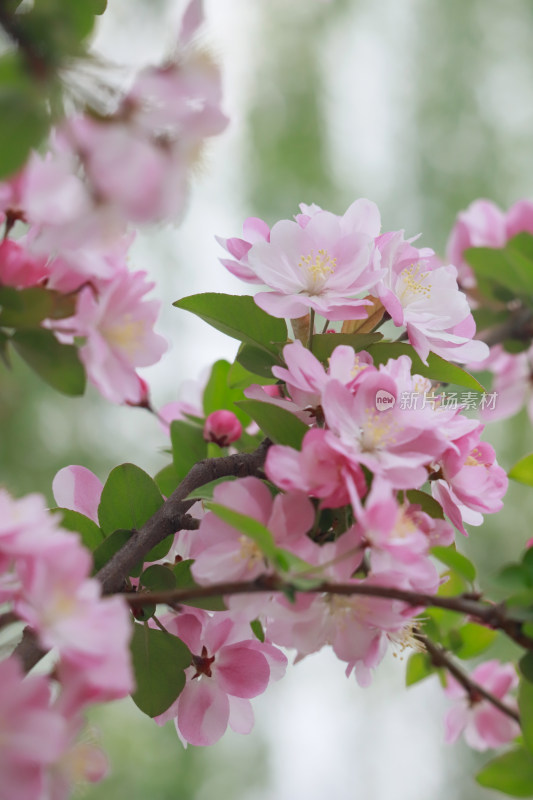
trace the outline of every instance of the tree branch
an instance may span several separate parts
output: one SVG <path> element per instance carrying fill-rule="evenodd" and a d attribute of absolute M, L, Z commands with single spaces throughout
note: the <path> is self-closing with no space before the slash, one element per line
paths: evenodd
<path fill-rule="evenodd" d="M 196 464 L 163 505 L 145 524 L 110 560 L 98 573 L 96 577 L 101 582 L 104 595 L 120 591 L 131 570 L 140 562 L 153 547 L 167 537 L 174 534 L 181 529 L 189 527 L 191 518 L 187 513 L 195 501 L 185 499 L 194 490 L 218 478 L 229 476 L 242 477 L 258 475 L 263 466 L 267 451 L 271 444 L 270 439 L 265 439 L 253 453 L 239 453 L 223 457 L 202 460 Z"/>
<path fill-rule="evenodd" d="M 505 714 L 520 724 L 520 717 L 518 712 L 508 706 L 482 686 L 473 681 L 450 657 L 444 648 L 434 643 L 419 631 L 414 631 L 414 637 L 422 643 L 430 656 L 432 662 L 435 667 L 442 667 L 446 669 L 466 691 L 469 697 L 471 703 L 479 702 L 482 697 Z"/>
<path fill-rule="evenodd" d="M 252 581 L 242 582 L 223 582 L 209 586 L 151 592 L 127 593 L 123 595 L 128 602 L 131 608 L 140 608 L 148 604 L 166 604 L 175 606 L 182 602 L 217 596 L 259 593 L 257 592 L 314 593 L 350 596 L 356 595 L 401 601 L 412 607 L 434 607 L 449 610 L 475 618 L 486 626 L 501 630 L 524 648 L 533 650 L 533 640 L 521 633 L 521 623 L 508 617 L 504 606 L 485 602 L 467 595 L 447 597 L 400 589 L 395 587 L 361 583 L 333 583 L 325 581 L 313 587 L 304 589 L 275 575 L 263 575 Z"/>

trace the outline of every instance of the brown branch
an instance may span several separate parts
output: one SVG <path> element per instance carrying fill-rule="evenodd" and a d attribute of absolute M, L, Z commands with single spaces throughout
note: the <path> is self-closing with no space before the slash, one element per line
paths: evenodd
<path fill-rule="evenodd" d="M 505 714 L 520 724 L 520 717 L 518 712 L 508 706 L 482 686 L 473 681 L 450 657 L 444 648 L 434 643 L 419 631 L 415 631 L 414 636 L 423 644 L 429 655 L 434 666 L 445 668 L 466 691 L 471 703 L 479 702 L 482 697 Z"/>
<path fill-rule="evenodd" d="M 153 547 L 164 539 L 181 529 L 189 527 L 191 518 L 187 513 L 195 501 L 185 499 L 194 490 L 216 479 L 227 476 L 244 477 L 259 474 L 263 466 L 267 451 L 272 443 L 266 438 L 253 453 L 239 453 L 223 457 L 202 460 L 196 464 L 163 505 L 127 543 L 101 568 L 96 577 L 101 582 L 104 595 L 120 591 L 131 570 L 140 562 Z"/>
<path fill-rule="evenodd" d="M 26 15 L 17 14 L 7 8 L 4 0 L 0 0 L 0 25 L 24 58 L 33 77 L 39 80 L 43 80 L 48 78 L 52 65 L 40 42 L 28 32 L 28 27 L 25 21 Z"/>
<path fill-rule="evenodd" d="M 447 597 L 400 589 L 395 587 L 361 583 L 333 583 L 325 581 L 313 587 L 303 589 L 274 575 L 263 575 L 252 581 L 242 582 L 223 582 L 209 586 L 151 592 L 127 593 L 122 596 L 128 601 L 131 608 L 139 608 L 149 604 L 167 604 L 173 606 L 183 602 L 216 596 L 270 592 L 284 592 L 290 594 L 300 592 L 352 596 L 356 595 L 401 601 L 412 607 L 436 607 L 473 617 L 486 626 L 501 630 L 524 648 L 533 650 L 533 640 L 521 633 L 520 623 L 508 617 L 504 606 L 485 602 L 467 595 Z"/>
<path fill-rule="evenodd" d="M 20 622 L 20 619 L 17 614 L 11 611 L 10 611 L 0 614 L 0 630 L 16 622 Z"/>

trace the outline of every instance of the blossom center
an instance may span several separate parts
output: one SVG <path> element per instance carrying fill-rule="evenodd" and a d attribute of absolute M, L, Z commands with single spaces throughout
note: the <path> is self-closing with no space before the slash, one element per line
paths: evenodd
<path fill-rule="evenodd" d="M 212 677 L 211 665 L 215 660 L 215 656 L 209 657 L 207 649 L 204 645 L 202 648 L 201 655 L 192 655 L 192 663 L 196 670 L 196 672 L 192 679 L 199 678 L 204 674 L 208 677 Z"/>
<path fill-rule="evenodd" d="M 394 428 L 394 421 L 389 419 L 383 413 L 379 413 L 371 408 L 367 408 L 365 411 L 366 418 L 361 428 L 360 441 L 361 449 L 365 452 L 370 452 L 381 449 L 389 442 L 395 442 L 391 434 Z"/>
<path fill-rule="evenodd" d="M 138 344 L 145 336 L 145 324 L 143 320 L 134 320 L 131 314 L 125 314 L 117 323 L 106 328 L 104 332 L 104 335 L 109 344 L 131 355 L 136 351 Z"/>
<path fill-rule="evenodd" d="M 337 265 L 337 259 L 329 256 L 327 250 L 319 248 L 317 256 L 312 249 L 309 255 L 300 256 L 299 267 L 305 271 L 308 283 L 308 291 L 312 294 L 319 292 L 323 287 L 329 275 L 333 274 Z"/>
<path fill-rule="evenodd" d="M 239 538 L 240 549 L 237 555 L 237 560 L 245 560 L 247 563 L 247 569 L 249 570 L 253 569 L 256 565 L 264 559 L 264 555 L 256 543 L 250 538 L 242 534 Z"/>
<path fill-rule="evenodd" d="M 424 271 L 420 264 L 412 264 L 401 272 L 396 293 L 402 305 L 406 305 L 417 300 L 424 299 L 430 299 L 431 296 L 432 284 L 427 281 L 431 271 Z"/>

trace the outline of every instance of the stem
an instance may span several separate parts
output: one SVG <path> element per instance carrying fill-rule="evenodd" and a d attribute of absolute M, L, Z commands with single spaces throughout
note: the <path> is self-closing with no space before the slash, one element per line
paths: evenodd
<path fill-rule="evenodd" d="M 325 334 L 327 330 L 330 320 L 328 319 L 326 319 L 323 328 L 321 332 L 323 334 Z"/>
<path fill-rule="evenodd" d="M 388 586 L 379 586 L 362 583 L 333 583 L 325 581 L 314 587 L 303 590 L 289 581 L 285 581 L 275 575 L 262 575 L 252 581 L 242 582 L 223 582 L 203 587 L 199 586 L 183 589 L 168 590 L 156 592 L 124 593 L 123 597 L 127 600 L 131 608 L 141 607 L 149 603 L 174 605 L 191 600 L 223 595 L 251 594 L 261 592 L 276 592 L 325 594 L 349 596 L 357 595 L 402 601 L 412 607 L 434 607 L 449 610 L 472 617 L 489 627 L 502 630 L 512 639 L 526 649 L 533 650 L 533 640 L 521 633 L 521 623 L 508 617 L 504 606 L 492 604 L 473 598 L 467 594 L 453 597 L 447 597 L 400 589 Z"/>
<path fill-rule="evenodd" d="M 520 716 L 516 711 L 508 706 L 482 686 L 473 681 L 450 657 L 444 648 L 434 643 L 420 632 L 415 630 L 414 636 L 422 643 L 429 654 L 432 662 L 435 667 L 443 667 L 449 672 L 466 691 L 471 703 L 479 702 L 481 696 L 505 714 L 520 724 Z"/>
<path fill-rule="evenodd" d="M 312 352 L 312 344 L 314 332 L 315 324 L 315 311 L 311 308 L 309 312 L 309 328 L 308 345 L 308 349 Z"/>
<path fill-rule="evenodd" d="M 101 583 L 104 595 L 121 591 L 130 572 L 146 555 L 153 547 L 167 537 L 184 528 L 193 529 L 198 525 L 187 513 L 195 501 L 186 499 L 193 490 L 218 478 L 228 476 L 244 477 L 252 475 L 260 475 L 268 449 L 271 444 L 268 438 L 252 453 L 242 453 L 203 460 L 197 463 L 161 507 L 123 547 L 104 566 L 96 576 Z"/>

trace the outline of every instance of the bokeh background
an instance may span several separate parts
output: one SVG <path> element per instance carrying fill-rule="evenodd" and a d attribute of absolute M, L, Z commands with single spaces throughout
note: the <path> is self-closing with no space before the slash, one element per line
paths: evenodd
<path fill-rule="evenodd" d="M 527 0 L 331 0 L 205 0 L 207 24 L 200 42 L 222 66 L 229 129 L 208 146 L 194 178 L 189 208 L 180 227 L 161 227 L 138 234 L 131 265 L 152 275 L 162 307 L 159 329 L 172 344 L 160 364 L 145 371 L 156 406 L 179 398 L 182 381 L 195 381 L 216 358 L 234 358 L 237 344 L 170 304 L 180 297 L 200 291 L 247 293 L 247 288 L 219 266 L 215 235 L 236 236 L 246 215 L 263 216 L 270 224 L 296 213 L 299 202 L 315 203 L 341 214 L 356 197 L 370 197 L 381 207 L 384 230 L 402 228 L 442 254 L 456 213 L 481 195 L 505 207 L 521 197 L 533 197 L 533 4 Z M 322 652 L 289 669 L 287 677 L 254 702 L 257 724 L 250 737 L 229 733 L 212 749 L 181 748 L 171 724 L 160 730 L 128 701 L 96 711 L 91 718 L 113 763 L 111 778 L 83 794 L 89 800 L 271 800 L 384 800 L 392 795 L 398 800 L 487 800 L 501 796 L 475 785 L 472 775 L 485 758 L 443 743 L 443 716 L 447 704 L 434 677 L 405 691 L 403 654 L 389 657 L 369 690 L 360 689 L 330 653 Z M 66 464 L 79 463 L 92 468 L 103 480 L 117 463 L 133 461 L 152 473 L 164 465 L 167 442 L 155 419 L 141 409 L 111 407 L 90 390 L 80 401 L 59 397 L 16 362 L 10 374 L 0 365 L 0 479 L 15 495 L 38 490 L 49 496 L 53 474 Z M 156 62 L 173 47 L 183 5 L 182 0 L 110 0 L 93 45 L 104 58 L 132 66 Z M 479 565 L 481 586 L 489 586 L 496 568 L 518 554 L 532 534 L 533 493 L 511 485 L 504 510 L 459 544 Z M 505 468 L 533 448 L 532 427 L 524 412 L 510 421 L 491 426 L 486 432 Z"/>

